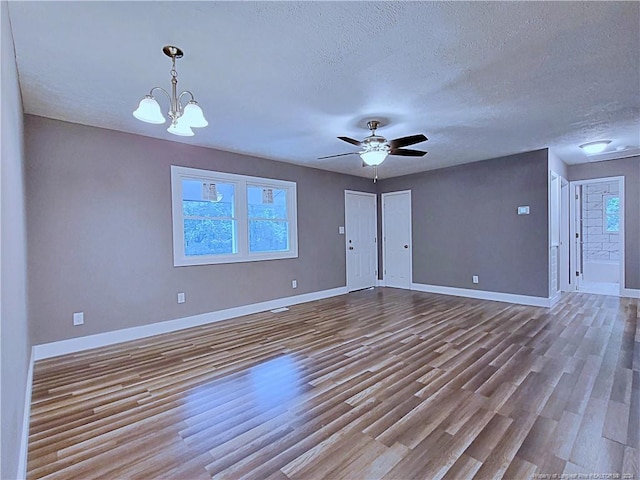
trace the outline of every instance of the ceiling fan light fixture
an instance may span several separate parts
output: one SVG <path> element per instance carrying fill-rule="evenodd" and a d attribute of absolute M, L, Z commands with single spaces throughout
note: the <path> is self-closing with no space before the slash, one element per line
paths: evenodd
<path fill-rule="evenodd" d="M 395 155 L 409 157 L 423 157 L 427 152 L 416 150 L 401 148 L 426 141 L 427 137 L 422 134 L 402 137 L 389 141 L 384 137 L 376 134 L 376 130 L 379 126 L 380 122 L 376 120 L 370 120 L 367 125 L 372 134 L 361 141 L 342 136 L 336 138 L 350 144 L 362 147 L 362 151 L 358 152 L 351 152 L 321 157 L 317 159 L 324 159 L 356 154 L 360 156 L 365 166 L 373 166 L 375 174 L 374 179 L 374 183 L 377 179 L 377 167 L 384 162 L 388 155 Z"/>
<path fill-rule="evenodd" d="M 600 153 L 604 151 L 608 146 L 611 142 L 611 140 L 603 140 L 601 141 L 596 141 L 583 144 L 579 146 L 587 155 L 592 155 Z"/>
<path fill-rule="evenodd" d="M 155 124 L 162 124 L 166 122 L 166 118 L 162 114 L 160 106 L 156 100 L 152 95 L 146 95 L 139 103 L 138 108 L 133 113 L 134 117 L 145 122 Z"/>
<path fill-rule="evenodd" d="M 388 154 L 386 150 L 370 150 L 361 153 L 360 156 L 364 163 L 370 166 L 376 166 L 381 164 L 386 158 Z"/>

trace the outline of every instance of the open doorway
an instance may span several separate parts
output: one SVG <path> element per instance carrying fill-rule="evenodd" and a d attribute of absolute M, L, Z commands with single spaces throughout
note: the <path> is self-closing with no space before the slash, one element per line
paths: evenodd
<path fill-rule="evenodd" d="M 574 290 L 587 293 L 619 295 L 624 287 L 624 177 L 609 177 L 590 180 L 571 182 L 571 190 L 574 194 L 571 212 L 571 236 L 574 240 L 571 270 L 575 272 Z"/>

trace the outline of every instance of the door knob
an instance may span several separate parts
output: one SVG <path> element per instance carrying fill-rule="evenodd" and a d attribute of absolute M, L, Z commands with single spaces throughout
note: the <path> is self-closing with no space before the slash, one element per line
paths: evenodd
<path fill-rule="evenodd" d="M 409 247 L 406 243 L 404 246 L 405 249 L 408 249 Z"/>

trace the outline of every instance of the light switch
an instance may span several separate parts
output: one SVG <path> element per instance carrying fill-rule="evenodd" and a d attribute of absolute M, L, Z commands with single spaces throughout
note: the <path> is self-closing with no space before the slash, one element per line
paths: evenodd
<path fill-rule="evenodd" d="M 345 227 L 343 226 L 339 226 L 339 234 L 345 234 Z"/>
<path fill-rule="evenodd" d="M 77 313 L 73 313 L 73 325 L 75 326 L 84 324 L 84 316 L 83 312 L 75 312 Z"/>

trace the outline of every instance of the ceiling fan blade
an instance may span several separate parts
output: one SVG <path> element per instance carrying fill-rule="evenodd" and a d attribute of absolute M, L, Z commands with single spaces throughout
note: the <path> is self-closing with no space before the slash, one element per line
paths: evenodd
<path fill-rule="evenodd" d="M 318 160 L 323 159 L 331 158 L 336 157 L 350 155 L 354 154 L 358 154 L 360 152 L 348 152 L 350 153 L 345 153 L 333 155 L 320 157 L 317 158 Z"/>
<path fill-rule="evenodd" d="M 390 150 L 389 155 L 407 156 L 420 157 L 424 156 L 427 152 L 423 151 L 414 150 L 408 149 L 399 149 L 398 148 Z"/>
<path fill-rule="evenodd" d="M 394 149 L 408 146 L 423 142 L 428 140 L 426 136 L 422 134 L 416 134 L 418 135 L 413 135 L 399 138 L 389 141 L 389 145 L 391 149 Z"/>
<path fill-rule="evenodd" d="M 346 142 L 354 145 L 359 146 L 361 145 L 361 142 L 357 140 L 347 137 L 337 137 L 337 138 Z"/>

